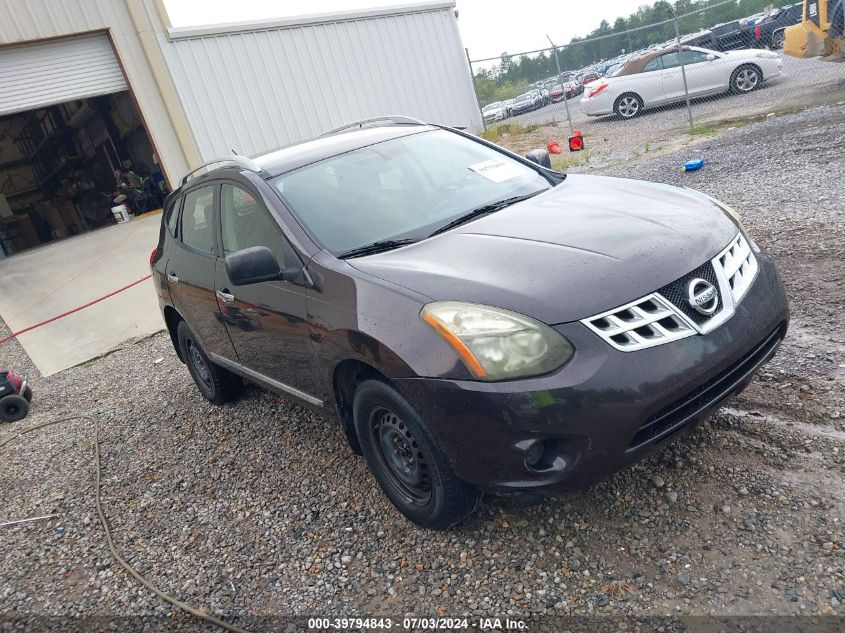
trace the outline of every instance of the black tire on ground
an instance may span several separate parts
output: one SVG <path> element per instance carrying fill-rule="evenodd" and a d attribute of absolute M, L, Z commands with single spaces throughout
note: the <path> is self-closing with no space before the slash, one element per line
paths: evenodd
<path fill-rule="evenodd" d="M 29 410 L 29 404 L 23 396 L 14 394 L 0 399 L 0 421 L 9 423 L 16 422 L 25 418 Z"/>
<path fill-rule="evenodd" d="M 481 498 L 480 492 L 456 476 L 425 422 L 407 400 L 392 387 L 378 380 L 369 380 L 360 384 L 356 390 L 353 402 L 353 412 L 356 431 L 362 451 L 376 480 L 394 505 L 411 521 L 424 528 L 440 530 L 448 529 L 465 519 L 477 509 Z"/>
<path fill-rule="evenodd" d="M 241 393 L 243 384 L 242 379 L 210 361 L 190 329 L 184 321 L 180 321 L 177 330 L 178 340 L 183 357 L 190 373 L 203 396 L 213 403 L 222 404 L 238 397 Z"/>
<path fill-rule="evenodd" d="M 783 49 L 785 42 L 785 30 L 781 30 L 774 33 L 772 37 L 772 47 L 775 49 Z"/>
<path fill-rule="evenodd" d="M 761 70 L 757 67 L 751 64 L 747 64 L 737 68 L 731 76 L 730 83 L 730 89 L 733 94 L 744 94 L 749 93 L 757 89 L 762 85 L 763 77 Z"/>
<path fill-rule="evenodd" d="M 24 389 L 21 394 L 25 399 L 27 402 L 31 402 L 33 397 L 33 392 L 31 387 L 27 385 Z"/>
<path fill-rule="evenodd" d="M 614 111 L 618 117 L 626 120 L 634 118 L 642 113 L 644 104 L 642 98 L 638 95 L 634 93 L 625 93 L 618 98 L 614 104 Z"/>

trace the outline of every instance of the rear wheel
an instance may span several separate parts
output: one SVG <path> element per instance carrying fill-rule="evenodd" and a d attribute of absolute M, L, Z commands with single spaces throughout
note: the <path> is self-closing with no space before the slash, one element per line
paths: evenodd
<path fill-rule="evenodd" d="M 190 329 L 184 321 L 180 321 L 177 330 L 179 342 L 183 357 L 191 375 L 202 394 L 210 401 L 216 404 L 221 404 L 234 399 L 239 395 L 242 389 L 242 380 L 237 376 L 210 361 Z"/>
<path fill-rule="evenodd" d="M 760 69 L 751 65 L 745 65 L 736 69 L 732 75 L 730 85 L 732 93 L 743 94 L 751 92 L 759 88 L 762 83 L 763 78 Z"/>
<path fill-rule="evenodd" d="M 643 107 L 643 101 L 639 96 L 633 93 L 626 93 L 619 97 L 614 105 L 614 111 L 621 119 L 631 119 L 641 114 Z"/>
<path fill-rule="evenodd" d="M 9 423 L 16 422 L 25 418 L 29 410 L 29 403 L 22 395 L 10 395 L 0 399 L 0 421 Z"/>
<path fill-rule="evenodd" d="M 392 503 L 412 522 L 429 529 L 448 529 L 468 517 L 478 506 L 481 496 L 479 491 L 457 478 L 426 424 L 408 401 L 392 387 L 378 380 L 368 380 L 359 385 L 354 395 L 353 408 L 355 428 L 364 455 L 375 478 Z"/>

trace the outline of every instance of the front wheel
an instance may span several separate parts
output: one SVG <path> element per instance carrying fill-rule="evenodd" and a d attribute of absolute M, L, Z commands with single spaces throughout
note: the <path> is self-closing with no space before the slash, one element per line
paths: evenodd
<path fill-rule="evenodd" d="M 772 44 L 773 48 L 778 49 L 783 49 L 785 42 L 785 31 L 782 30 L 775 33 L 772 38 Z"/>
<path fill-rule="evenodd" d="M 362 451 L 377 482 L 394 505 L 411 521 L 424 528 L 441 530 L 450 528 L 468 517 L 478 506 L 481 496 L 479 491 L 457 478 L 426 424 L 408 401 L 392 387 L 378 380 L 369 380 L 362 383 L 356 390 L 353 402 L 354 423 Z"/>
<path fill-rule="evenodd" d="M 631 119 L 641 114 L 643 107 L 643 100 L 637 95 L 630 92 L 619 97 L 614 105 L 614 111 L 621 119 Z"/>
<path fill-rule="evenodd" d="M 737 94 L 743 94 L 751 92 L 759 88 L 762 83 L 763 78 L 760 69 L 754 66 L 748 65 L 737 68 L 732 75 L 730 85 L 731 91 Z"/>

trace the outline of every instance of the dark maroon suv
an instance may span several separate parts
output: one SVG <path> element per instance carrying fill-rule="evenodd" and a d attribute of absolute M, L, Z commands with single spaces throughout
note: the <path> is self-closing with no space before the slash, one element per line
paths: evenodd
<path fill-rule="evenodd" d="M 166 202 L 159 244 L 151 259 L 157 291 L 173 343 L 204 396 L 217 404 L 236 397 L 244 378 L 338 418 L 353 450 L 363 455 L 385 493 L 408 519 L 428 528 L 448 528 L 476 509 L 482 491 L 555 493 L 580 488 L 610 474 L 690 428 L 747 385 L 756 370 L 774 354 L 787 329 L 788 311 L 784 289 L 773 262 L 754 243 L 731 208 L 696 191 L 632 180 L 559 173 L 461 131 L 396 117 L 367 121 L 255 159 L 229 157 L 190 174 Z"/>

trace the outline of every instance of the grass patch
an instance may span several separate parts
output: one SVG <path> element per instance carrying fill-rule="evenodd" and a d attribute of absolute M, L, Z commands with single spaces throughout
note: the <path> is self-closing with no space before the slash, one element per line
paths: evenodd
<path fill-rule="evenodd" d="M 541 125 L 534 123 L 525 124 L 515 123 L 496 125 L 480 135 L 487 140 L 493 142 L 497 141 L 506 135 L 526 134 L 539 129 Z"/>
<path fill-rule="evenodd" d="M 691 136 L 702 135 L 711 135 L 716 133 L 716 126 L 709 124 L 703 123 L 693 125 L 687 131 Z"/>
<path fill-rule="evenodd" d="M 551 166 L 553 170 L 560 171 L 566 171 L 574 167 L 578 167 L 584 165 L 589 162 L 591 155 L 590 150 L 584 150 L 580 152 L 575 152 L 564 155 L 553 155 L 551 158 Z"/>

